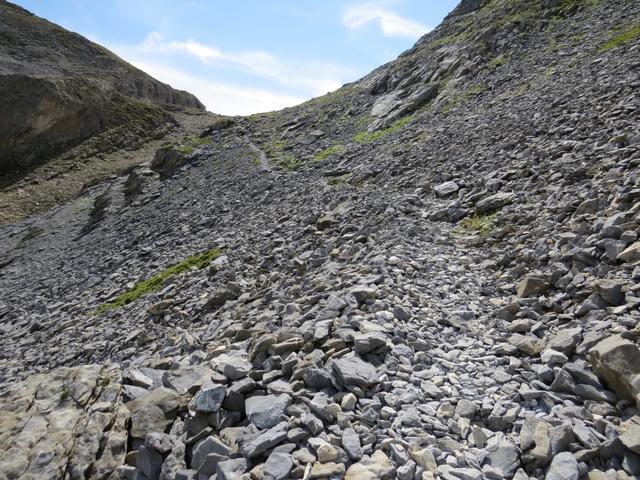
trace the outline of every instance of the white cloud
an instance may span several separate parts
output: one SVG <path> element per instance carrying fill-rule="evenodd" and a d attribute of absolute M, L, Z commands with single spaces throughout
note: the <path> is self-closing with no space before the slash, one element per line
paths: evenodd
<path fill-rule="evenodd" d="M 235 85 L 211 81 L 190 75 L 164 65 L 139 61 L 128 59 L 129 62 L 159 80 L 169 84 L 176 88 L 186 90 L 195 95 L 205 104 L 208 110 L 225 115 L 243 115 L 276 110 L 302 103 L 306 98 L 282 94 L 264 89 L 242 87 Z"/>
<path fill-rule="evenodd" d="M 279 85 L 308 91 L 311 96 L 318 96 L 337 89 L 344 83 L 346 78 L 352 77 L 353 73 L 350 69 L 328 62 L 285 62 L 267 52 L 260 51 L 226 52 L 193 40 L 179 41 L 166 41 L 163 36 L 157 33 L 150 33 L 142 44 L 130 49 L 135 52 L 145 53 L 168 54 L 179 52 L 185 53 L 196 58 L 202 62 L 240 70 L 247 73 L 275 82 Z"/>
<path fill-rule="evenodd" d="M 374 3 L 365 3 L 348 7 L 345 11 L 343 17 L 343 24 L 348 28 L 354 30 L 359 29 L 370 23 L 375 22 L 386 37 L 403 37 L 418 38 L 430 31 L 430 28 L 417 22 L 402 17 Z"/>

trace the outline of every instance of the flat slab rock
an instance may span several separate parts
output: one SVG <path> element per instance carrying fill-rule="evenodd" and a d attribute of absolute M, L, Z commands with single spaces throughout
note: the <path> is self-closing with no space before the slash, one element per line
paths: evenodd
<path fill-rule="evenodd" d="M 355 356 L 349 356 L 332 361 L 332 370 L 339 384 L 347 387 L 351 386 L 364 387 L 370 387 L 379 381 L 379 375 L 376 368 L 371 364 Z"/>

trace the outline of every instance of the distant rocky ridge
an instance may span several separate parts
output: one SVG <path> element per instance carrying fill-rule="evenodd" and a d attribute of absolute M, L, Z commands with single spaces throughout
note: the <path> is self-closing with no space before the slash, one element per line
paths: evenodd
<path fill-rule="evenodd" d="M 22 8 L 3 0 L 0 3 L 0 109 L 3 113 L 3 120 L 0 124 L 0 175 L 16 170 L 21 171 L 45 162 L 54 155 L 64 151 L 95 135 L 117 127 L 140 128 L 140 135 L 173 121 L 166 111 L 187 108 L 203 110 L 204 106 L 191 94 L 173 89 L 125 62 L 104 48 L 78 35 L 31 14 Z"/>
<path fill-rule="evenodd" d="M 290 109 L 242 118 L 215 118 L 201 134 L 163 145 L 144 162 L 85 189 L 81 195 L 59 207 L 0 228 L 0 450 L 0 478 L 243 480 L 329 479 L 364 480 L 628 480 L 640 476 L 640 3 L 626 0 L 464 1 L 442 24 L 397 59 L 337 91 Z"/>

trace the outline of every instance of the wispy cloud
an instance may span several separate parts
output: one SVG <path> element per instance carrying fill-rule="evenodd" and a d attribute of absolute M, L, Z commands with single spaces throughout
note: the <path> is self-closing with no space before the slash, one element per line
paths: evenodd
<path fill-rule="evenodd" d="M 321 95 L 338 88 L 349 78 L 353 76 L 352 70 L 330 62 L 286 62 L 267 52 L 259 51 L 227 52 L 214 47 L 193 40 L 175 41 L 168 41 L 161 35 L 157 33 L 150 33 L 142 44 L 133 49 L 142 53 L 168 54 L 178 52 L 186 53 L 204 63 L 237 69 L 255 76 L 272 81 L 282 86 L 295 88 L 307 91 L 313 96 Z"/>
<path fill-rule="evenodd" d="M 208 110 L 225 115 L 247 115 L 253 113 L 277 110 L 302 103 L 306 98 L 283 94 L 265 89 L 243 87 L 226 83 L 210 81 L 203 78 L 187 74 L 173 68 L 160 64 L 136 60 L 129 58 L 130 63 L 156 78 L 177 88 L 186 90 L 194 94 L 207 106 Z"/>
<path fill-rule="evenodd" d="M 407 19 L 396 14 L 375 3 L 362 3 L 364 4 L 353 5 L 347 8 L 344 13 L 342 20 L 344 25 L 349 29 L 356 30 L 361 28 L 371 23 L 376 23 L 383 34 L 388 37 L 402 37 L 419 38 L 432 29 L 418 22 Z"/>

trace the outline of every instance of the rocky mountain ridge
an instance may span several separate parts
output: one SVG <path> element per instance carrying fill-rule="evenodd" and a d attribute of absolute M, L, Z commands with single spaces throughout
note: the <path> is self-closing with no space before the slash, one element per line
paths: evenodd
<path fill-rule="evenodd" d="M 8 454 L 0 463 L 0 475 L 9 478 L 264 479 L 308 478 L 385 479 L 628 479 L 640 475 L 639 377 L 640 183 L 639 7 L 634 1 L 541 1 L 464 1 L 444 22 L 398 59 L 331 94 L 281 112 L 216 120 L 201 134 L 161 148 L 148 162 L 91 187 L 70 203 L 0 229 L 0 299 L 2 403 L 0 445 Z"/>
<path fill-rule="evenodd" d="M 171 127 L 176 122 L 167 110 L 185 109 L 204 110 L 204 106 L 190 93 L 175 90 L 125 62 L 101 46 L 34 15 L 12 3 L 2 0 L 0 4 L 0 107 L 4 117 L 0 129 L 0 175 L 23 173 L 38 165 L 94 136 L 115 128 L 123 127 L 119 134 L 132 129 L 136 136 L 150 139 Z"/>

